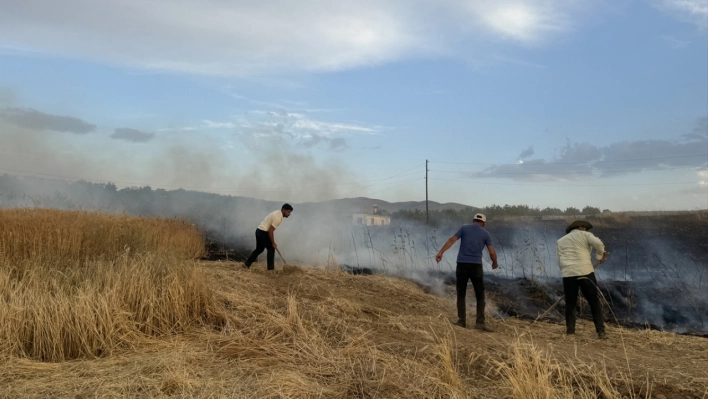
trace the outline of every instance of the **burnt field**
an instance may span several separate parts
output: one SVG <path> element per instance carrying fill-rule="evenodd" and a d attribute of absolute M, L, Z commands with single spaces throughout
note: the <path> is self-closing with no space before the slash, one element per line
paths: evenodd
<path fill-rule="evenodd" d="M 603 309 L 606 321 L 611 324 L 634 329 L 651 329 L 705 337 L 708 338 L 708 299 L 705 293 L 694 290 L 690 291 L 655 285 L 647 282 L 621 281 L 597 281 L 602 297 Z M 485 286 L 489 310 L 498 318 L 506 318 L 511 317 L 523 320 L 534 321 L 555 303 L 563 294 L 562 282 L 558 279 L 544 279 L 532 280 L 525 278 L 511 278 L 489 273 L 485 276 Z M 425 292 L 454 296 L 456 279 L 454 272 L 428 271 L 429 278 L 425 279 L 418 274 L 414 280 Z M 563 324 L 565 305 L 562 300 L 542 321 Z M 347 265 L 339 265 L 345 270 L 356 275 L 373 275 L 381 273 L 379 269 L 364 268 Z M 577 310 L 579 318 L 592 321 L 589 307 L 581 295 Z M 467 299 L 469 308 L 474 309 L 474 295 L 470 283 Z"/>
<path fill-rule="evenodd" d="M 597 270 L 599 286 L 606 301 L 607 318 L 632 327 L 648 327 L 683 333 L 697 333 L 703 335 L 708 333 L 708 238 L 708 221 L 703 213 L 666 216 L 625 216 L 591 219 L 595 226 L 592 232 L 602 239 L 611 255 L 608 261 Z M 490 287 L 499 299 L 500 307 L 505 313 L 525 316 L 537 314 L 535 305 L 548 306 L 562 294 L 562 288 L 558 279 L 544 278 L 529 280 L 527 272 L 527 279 L 523 279 L 512 288 L 506 288 L 504 284 L 491 282 Z M 538 238 L 539 232 L 562 231 L 566 221 L 537 221 L 529 227 Z M 505 222 L 496 234 L 499 241 L 515 236 L 514 227 Z M 514 292 L 527 300 L 521 301 L 528 305 L 519 305 L 509 299 L 515 297 Z M 553 260 L 546 257 L 544 261 L 554 266 Z M 537 242 L 537 247 L 545 245 Z"/>
<path fill-rule="evenodd" d="M 631 216 L 620 214 L 614 216 L 587 218 L 595 227 L 590 231 L 600 238 L 612 255 L 598 272 L 615 280 L 678 278 L 688 278 L 699 283 L 705 283 L 708 278 L 708 212 L 697 212 L 666 216 Z M 540 259 L 545 263 L 554 264 L 554 253 L 555 241 L 562 236 L 565 228 L 571 219 L 563 220 L 503 221 L 488 227 L 503 258 L 505 251 L 513 252 L 526 248 L 531 255 L 537 257 L 533 260 L 538 264 Z M 506 253 L 508 261 L 512 266 L 519 257 Z M 521 273 L 532 274 L 534 269 L 522 267 Z"/>
<path fill-rule="evenodd" d="M 702 336 L 708 336 L 708 216 L 704 211 L 672 215 L 639 215 L 615 214 L 587 219 L 595 226 L 591 231 L 603 241 L 611 255 L 608 261 L 597 269 L 598 285 L 603 293 L 606 321 L 631 328 L 648 328 Z M 347 226 L 329 233 L 325 246 L 328 250 L 316 252 L 323 238 L 303 233 L 307 242 L 304 249 L 296 250 L 289 238 L 283 238 L 279 244 L 289 261 L 314 266 L 334 262 L 354 274 L 385 274 L 401 276 L 415 281 L 427 290 L 444 296 L 454 291 L 454 263 L 457 251 L 456 245 L 446 253 L 445 261 L 437 265 L 432 258 L 442 244 L 459 226 L 453 225 L 435 228 L 400 222 L 391 226 L 375 227 L 357 227 Z M 490 220 L 487 225 L 498 253 L 500 268 L 494 271 L 485 263 L 485 277 L 488 295 L 496 307 L 496 316 L 533 320 L 551 306 L 563 293 L 555 253 L 555 242 L 563 235 L 569 219 L 538 220 L 522 218 L 511 220 Z M 252 249 L 250 241 L 228 243 L 211 239 L 208 258 L 242 261 Z M 564 307 L 562 303 L 546 317 L 546 321 L 562 322 Z M 590 318 L 590 314 L 581 300 L 580 317 Z M 474 295 L 468 295 L 472 303 Z"/>

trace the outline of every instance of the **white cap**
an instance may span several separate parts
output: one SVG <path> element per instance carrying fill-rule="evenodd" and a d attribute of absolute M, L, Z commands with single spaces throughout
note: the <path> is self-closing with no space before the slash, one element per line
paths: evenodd
<path fill-rule="evenodd" d="M 483 214 L 479 213 L 474 216 L 474 220 L 478 220 L 482 221 L 486 223 L 486 216 Z"/>

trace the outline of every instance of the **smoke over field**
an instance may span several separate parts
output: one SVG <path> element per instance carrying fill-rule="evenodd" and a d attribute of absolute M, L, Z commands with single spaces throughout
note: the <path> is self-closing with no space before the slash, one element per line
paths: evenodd
<path fill-rule="evenodd" d="M 601 238 L 612 255 L 597 271 L 599 285 L 614 314 L 607 314 L 608 320 L 618 319 L 623 325 L 646 326 L 678 332 L 708 334 L 708 214 L 704 211 L 687 213 L 646 215 L 613 214 L 591 218 L 594 234 Z M 394 217 L 390 226 L 357 226 L 352 223 L 352 212 L 371 212 L 370 208 L 362 209 L 362 201 L 341 201 L 294 204 L 295 212 L 277 229 L 276 240 L 283 255 L 289 262 L 313 266 L 337 265 L 359 272 L 379 272 L 406 277 L 441 295 L 449 293 L 453 282 L 457 245 L 447 252 L 443 262 L 437 264 L 433 258 L 442 245 L 458 228 L 463 221 L 442 223 L 434 227 Z M 211 257 L 242 261 L 253 248 L 255 229 L 265 215 L 280 207 L 285 200 L 278 202 L 181 190 L 169 191 L 147 187 L 119 189 L 113 185 L 48 181 L 0 176 L 0 207 L 38 207 L 98 210 L 104 212 L 181 218 L 199 226 L 207 237 Z M 552 304 L 562 293 L 555 252 L 555 241 L 561 237 L 568 222 L 566 218 L 521 218 L 511 219 L 489 218 L 487 226 L 498 254 L 500 268 L 493 271 L 485 258 L 485 270 L 489 293 L 501 317 L 511 316 L 534 318 Z M 387 210 L 382 202 L 380 212 L 399 210 L 394 203 Z M 558 312 L 550 317 L 560 320 Z"/>

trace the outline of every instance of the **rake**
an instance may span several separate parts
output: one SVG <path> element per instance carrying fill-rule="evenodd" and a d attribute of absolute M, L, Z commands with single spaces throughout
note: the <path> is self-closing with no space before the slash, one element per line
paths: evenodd
<path fill-rule="evenodd" d="M 282 260 L 285 265 L 287 265 L 287 262 L 283 257 L 281 253 L 278 248 L 275 248 L 278 254 Z"/>
<path fill-rule="evenodd" d="M 557 307 L 560 303 L 562 301 L 565 299 L 565 295 L 563 295 L 552 305 L 545 312 L 539 316 L 531 323 L 532 325 L 546 316 Z M 600 265 L 599 261 L 597 264 L 593 265 L 593 269 L 595 269 Z M 605 252 L 608 256 L 609 256 L 609 252 Z"/>

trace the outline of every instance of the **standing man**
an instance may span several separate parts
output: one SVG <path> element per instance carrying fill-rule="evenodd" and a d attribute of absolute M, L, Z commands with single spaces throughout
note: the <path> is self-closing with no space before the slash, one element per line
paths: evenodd
<path fill-rule="evenodd" d="M 606 338 L 603 315 L 593 266 L 591 262 L 591 251 L 594 246 L 598 265 L 605 262 L 609 253 L 605 251 L 604 245 L 601 240 L 588 231 L 593 227 L 589 222 L 578 220 L 569 225 L 566 229 L 566 235 L 557 241 L 557 251 L 559 267 L 562 274 L 566 306 L 565 311 L 567 334 L 574 334 L 576 321 L 575 314 L 579 288 L 590 306 L 597 334 L 602 339 Z"/>
<path fill-rule="evenodd" d="M 476 298 L 477 308 L 475 328 L 484 331 L 491 332 L 495 331 L 485 324 L 485 300 L 482 258 L 484 247 L 488 249 L 493 269 L 498 269 L 497 256 L 495 250 L 491 244 L 491 235 L 483 228 L 486 224 L 486 217 L 482 214 L 475 214 L 472 224 L 463 225 L 443 246 L 435 258 L 438 263 L 442 260 L 443 255 L 458 239 L 462 239 L 457 259 L 456 282 L 458 321 L 454 324 L 466 328 L 466 295 L 468 279 L 472 281 Z"/>
<path fill-rule="evenodd" d="M 267 270 L 274 270 L 274 257 L 277 246 L 274 239 L 274 231 L 280 224 L 284 218 L 288 218 L 293 210 L 292 206 L 286 203 L 281 208 L 281 210 L 275 211 L 269 214 L 258 227 L 255 233 L 256 239 L 256 248 L 251 254 L 244 265 L 247 269 L 255 262 L 264 249 L 267 249 Z"/>

